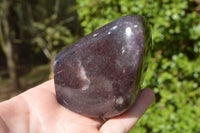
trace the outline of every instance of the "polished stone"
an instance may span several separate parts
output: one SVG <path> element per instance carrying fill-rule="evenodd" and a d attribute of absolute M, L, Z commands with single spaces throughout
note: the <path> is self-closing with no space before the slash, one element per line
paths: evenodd
<path fill-rule="evenodd" d="M 143 80 L 148 63 L 148 58 L 150 57 L 151 45 L 151 39 L 150 26 L 144 17 L 137 15 L 131 15 L 122 17 L 104 26 L 79 40 L 63 50 L 57 55 L 54 64 L 54 76 L 56 93 L 57 99 L 60 104 L 73 111 L 80 114 L 92 117 L 101 118 L 110 118 L 119 115 L 127 110 L 134 102 Z"/>

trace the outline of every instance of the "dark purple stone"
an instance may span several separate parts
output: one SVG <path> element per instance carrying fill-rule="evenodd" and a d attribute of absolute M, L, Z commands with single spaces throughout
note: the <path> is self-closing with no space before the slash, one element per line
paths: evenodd
<path fill-rule="evenodd" d="M 60 52 L 56 57 L 54 64 L 54 75 L 56 94 L 58 102 L 67 108 L 77 113 L 88 116 L 98 118 L 110 118 L 121 114 L 127 110 L 134 102 L 143 80 L 148 64 L 148 57 L 150 56 L 151 44 L 151 39 L 150 26 L 143 16 L 135 15 L 131 15 L 129 16 L 122 17 L 104 26 L 74 43 Z"/>

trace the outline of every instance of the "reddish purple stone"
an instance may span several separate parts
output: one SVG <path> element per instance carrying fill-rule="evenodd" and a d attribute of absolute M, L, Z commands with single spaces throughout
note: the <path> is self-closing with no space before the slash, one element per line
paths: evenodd
<path fill-rule="evenodd" d="M 148 64 L 148 57 L 150 56 L 151 44 L 151 39 L 150 26 L 143 16 L 135 15 L 131 15 L 129 16 L 122 17 L 104 26 L 74 43 L 60 52 L 56 57 L 54 64 L 54 75 L 56 94 L 58 102 L 67 108 L 77 113 L 88 116 L 98 118 L 110 118 L 121 114 L 127 110 L 134 102 L 143 80 Z"/>

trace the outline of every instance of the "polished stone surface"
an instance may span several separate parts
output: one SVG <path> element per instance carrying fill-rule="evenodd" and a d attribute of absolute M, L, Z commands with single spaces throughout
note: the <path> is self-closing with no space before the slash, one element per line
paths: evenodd
<path fill-rule="evenodd" d="M 99 118 L 108 118 L 116 116 L 124 112 L 133 104 L 139 89 L 143 81 L 144 75 L 147 67 L 151 49 L 151 39 L 150 26 L 144 18 L 138 15 L 131 15 L 129 16 L 122 17 L 104 26 L 79 40 L 63 50 L 57 55 L 54 64 L 54 75 L 56 94 L 58 102 L 67 108 L 75 112 L 88 116 Z"/>

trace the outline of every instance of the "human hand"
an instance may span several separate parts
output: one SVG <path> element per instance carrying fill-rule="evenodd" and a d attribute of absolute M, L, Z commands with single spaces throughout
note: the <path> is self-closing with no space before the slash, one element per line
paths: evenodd
<path fill-rule="evenodd" d="M 23 93 L 7 101 L 0 103 L 0 133 L 8 133 L 6 132 L 13 133 L 128 133 L 131 129 L 137 122 L 147 109 L 154 100 L 154 92 L 150 89 L 144 89 L 139 92 L 138 96 L 134 105 L 128 111 L 121 115 L 110 119 L 105 122 L 101 120 L 87 117 L 73 112 L 67 109 L 62 106 L 57 102 L 56 97 L 54 85 L 54 81 L 50 80 Z"/>

